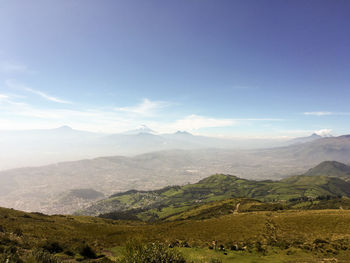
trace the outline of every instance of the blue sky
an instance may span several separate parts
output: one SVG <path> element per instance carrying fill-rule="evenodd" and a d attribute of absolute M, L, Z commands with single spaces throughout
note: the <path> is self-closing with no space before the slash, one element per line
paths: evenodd
<path fill-rule="evenodd" d="M 240 137 L 245 136 L 259 137 L 302 136 L 320 130 L 338 135 L 350 132 L 350 0 L 311 0 L 307 1 L 253 0 L 236 1 L 228 0 L 180 0 L 176 1 L 134 0 L 68 0 L 38 1 L 3 0 L 0 4 L 0 129 L 18 129 L 51 128 L 67 124 L 77 129 L 105 132 L 121 132 L 144 124 L 160 132 L 173 132 L 177 130 L 186 130 L 199 134 Z"/>

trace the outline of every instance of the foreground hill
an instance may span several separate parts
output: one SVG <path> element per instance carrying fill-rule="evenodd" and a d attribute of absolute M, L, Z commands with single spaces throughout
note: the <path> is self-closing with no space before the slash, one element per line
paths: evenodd
<path fill-rule="evenodd" d="M 102 214 L 102 216 L 113 218 L 129 218 L 145 220 L 149 220 L 164 219 L 175 215 L 201 204 L 232 198 L 253 198 L 257 200 L 270 202 L 277 201 L 288 201 L 292 199 L 305 198 L 314 199 L 324 196 L 336 197 L 341 196 L 350 197 L 350 183 L 336 177 L 317 175 L 312 176 L 306 175 L 293 176 L 279 181 L 257 181 L 245 179 L 230 175 L 217 174 L 201 180 L 198 183 L 181 186 L 172 186 L 152 191 L 141 191 L 133 190 L 113 195 L 106 199 L 102 200 L 79 212 L 80 214 L 97 216 Z"/>
<path fill-rule="evenodd" d="M 133 240 L 137 239 L 143 242 L 152 242 L 159 241 L 171 247 L 178 247 L 188 262 L 209 262 L 213 259 L 224 262 L 348 262 L 350 258 L 350 211 L 340 210 L 291 211 L 238 213 L 212 217 L 202 220 L 193 218 L 180 221 L 146 224 L 141 222 L 105 220 L 100 218 L 69 216 L 50 216 L 34 213 L 28 213 L 7 209 L 0 208 L 0 260 L 20 258 L 26 263 L 59 262 L 117 262 L 121 255 L 128 240 Z M 213 249 L 213 240 L 216 240 L 217 251 Z M 12 262 L 22 262 L 17 260 Z"/>

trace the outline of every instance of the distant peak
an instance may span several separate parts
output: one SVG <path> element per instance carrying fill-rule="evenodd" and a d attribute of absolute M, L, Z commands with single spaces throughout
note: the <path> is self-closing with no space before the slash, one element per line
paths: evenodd
<path fill-rule="evenodd" d="M 181 131 L 179 130 L 174 133 L 177 135 L 192 135 L 192 134 L 186 131 Z"/>
<path fill-rule="evenodd" d="M 290 141 L 291 144 L 298 144 L 310 142 L 315 141 L 324 137 L 319 134 L 315 132 L 309 136 L 305 137 L 299 137 L 295 138 Z"/>
<path fill-rule="evenodd" d="M 62 127 L 61 125 L 58 129 L 57 127 L 57 130 L 73 130 L 70 126 L 64 125 Z"/>
<path fill-rule="evenodd" d="M 148 127 L 149 126 L 142 124 L 144 125 L 142 125 L 137 129 L 140 130 L 153 132 L 153 130 Z"/>
<path fill-rule="evenodd" d="M 148 127 L 149 126 L 142 124 L 144 125 L 139 126 L 137 129 L 128 131 L 123 134 L 126 134 L 130 135 L 141 134 L 156 134 L 156 132 Z"/>
<path fill-rule="evenodd" d="M 333 137 L 332 133 L 331 135 L 332 130 L 330 129 L 320 129 L 322 130 L 315 131 L 314 134 L 319 136 L 322 137 Z"/>
<path fill-rule="evenodd" d="M 318 134 L 314 133 L 309 137 L 314 137 L 321 138 L 322 136 Z"/>

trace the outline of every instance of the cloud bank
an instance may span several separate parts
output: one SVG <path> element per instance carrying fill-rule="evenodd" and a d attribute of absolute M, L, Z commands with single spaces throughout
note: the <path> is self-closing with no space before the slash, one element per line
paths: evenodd
<path fill-rule="evenodd" d="M 343 116 L 350 115 L 350 112 L 338 112 L 322 111 L 316 111 L 314 112 L 304 112 L 304 115 L 319 116 Z"/>

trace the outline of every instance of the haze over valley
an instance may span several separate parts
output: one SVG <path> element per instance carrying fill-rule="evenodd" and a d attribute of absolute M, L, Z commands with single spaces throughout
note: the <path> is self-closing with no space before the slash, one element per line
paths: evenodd
<path fill-rule="evenodd" d="M 133 156 L 109 156 L 66 162 L 61 162 L 43 166 L 12 169 L 0 172 L 1 206 L 10 207 L 26 211 L 38 211 L 46 213 L 72 213 L 103 197 L 132 189 L 145 190 L 151 190 L 171 185 L 180 185 L 196 182 L 201 179 L 216 173 L 231 174 L 244 178 L 258 180 L 270 179 L 275 180 L 284 178 L 290 175 L 301 174 L 323 161 L 332 160 L 346 163 L 350 163 L 350 136 L 324 137 L 317 135 L 278 142 L 281 146 L 272 148 L 250 149 L 239 148 L 236 141 L 195 136 L 185 132 L 178 132 L 174 134 L 157 135 L 147 128 L 118 135 L 99 135 L 75 131 L 66 126 L 55 130 L 39 131 L 33 132 L 38 140 L 31 140 L 37 143 L 39 139 L 49 141 L 50 136 L 54 136 L 57 145 L 58 155 L 65 156 L 65 146 L 72 152 L 75 147 L 68 142 L 74 143 L 85 155 L 87 150 L 95 142 L 100 141 L 93 150 L 103 147 L 101 141 L 107 140 L 102 151 L 109 147 L 109 151 L 118 150 L 123 143 L 130 151 L 144 151 L 148 149 L 160 150 Z M 93 198 L 78 198 L 71 192 L 82 189 L 100 192 Z M 241 141 L 241 146 L 246 142 Z"/>
<path fill-rule="evenodd" d="M 164 134 L 158 133 L 144 125 L 137 129 L 114 134 L 97 133 L 72 129 L 70 126 L 64 126 L 53 129 L 30 130 L 18 131 L 0 131 L 0 141 L 3 147 L 0 150 L 0 170 L 29 166 L 36 166 L 66 161 L 80 160 L 80 159 L 119 155 L 124 156 L 132 156 L 149 152 L 165 150 L 181 149 L 186 150 L 214 148 L 225 149 L 243 149 L 262 148 L 295 143 L 286 139 L 265 139 L 223 138 L 193 135 L 185 131 L 177 131 L 173 133 Z"/>

